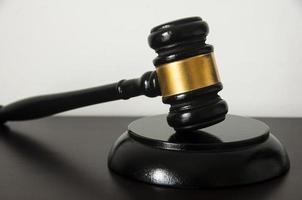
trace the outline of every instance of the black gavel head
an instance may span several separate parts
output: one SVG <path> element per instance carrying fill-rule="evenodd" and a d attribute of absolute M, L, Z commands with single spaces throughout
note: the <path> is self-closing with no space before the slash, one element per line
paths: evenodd
<path fill-rule="evenodd" d="M 154 49 L 158 55 L 153 62 L 156 67 L 156 71 L 162 96 L 163 103 L 171 105 L 169 113 L 167 117 L 168 124 L 177 131 L 181 131 L 194 130 L 210 126 L 224 120 L 228 109 L 226 102 L 217 94 L 222 88 L 213 53 L 213 46 L 205 43 L 209 29 L 207 23 L 198 17 L 192 17 L 174 21 L 157 26 L 152 29 L 148 38 L 150 47 Z"/>

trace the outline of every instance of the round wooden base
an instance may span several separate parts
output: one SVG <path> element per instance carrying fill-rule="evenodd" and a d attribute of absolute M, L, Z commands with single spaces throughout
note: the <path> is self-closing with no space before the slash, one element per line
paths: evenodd
<path fill-rule="evenodd" d="M 222 122 L 213 126 L 192 132 L 175 133 L 173 129 L 166 124 L 166 115 L 156 115 L 158 116 L 147 117 L 136 120 L 130 124 L 127 131 L 118 138 L 111 150 L 108 159 L 108 165 L 111 170 L 123 176 L 140 181 L 152 184 L 182 188 L 198 188 L 221 187 L 248 184 L 262 181 L 276 177 L 288 171 L 289 167 L 289 160 L 286 151 L 278 140 L 271 134 L 268 126 L 262 122 L 254 119 L 231 115 L 227 115 L 226 119 Z"/>

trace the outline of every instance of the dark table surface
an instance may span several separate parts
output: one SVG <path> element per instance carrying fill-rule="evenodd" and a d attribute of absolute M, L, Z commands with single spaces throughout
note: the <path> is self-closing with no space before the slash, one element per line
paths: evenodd
<path fill-rule="evenodd" d="M 272 133 L 277 136 L 287 149 L 291 162 L 291 169 L 285 176 L 261 183 L 238 187 L 215 189 L 184 190 L 154 186 L 126 179 L 110 172 L 107 167 L 107 155 L 112 144 L 127 127 L 128 123 L 136 118 L 127 117 L 55 117 L 25 122 L 9 123 L 7 128 L 0 128 L 0 200 L 17 200 L 21 199 L 40 200 L 48 199 L 53 200 L 70 199 L 74 200 L 107 199 L 183 199 L 210 199 L 271 200 L 291 199 L 302 200 L 302 152 L 301 148 L 302 130 L 302 118 L 262 118 L 271 128 Z"/>

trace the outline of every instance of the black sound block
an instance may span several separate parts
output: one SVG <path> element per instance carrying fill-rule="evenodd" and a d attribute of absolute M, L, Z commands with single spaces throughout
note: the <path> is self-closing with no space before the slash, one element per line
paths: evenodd
<path fill-rule="evenodd" d="M 128 126 L 128 130 L 120 136 L 113 146 L 109 154 L 108 161 L 108 165 L 111 170 L 123 176 L 140 181 L 152 184 L 182 188 L 202 188 L 219 187 L 240 185 L 254 183 L 270 179 L 278 176 L 288 171 L 289 167 L 289 160 L 285 149 L 275 136 L 272 135 L 268 126 L 262 122 L 254 119 L 239 116 L 227 115 L 226 119 L 222 122 L 213 126 L 192 132 L 187 132 L 175 133 L 174 129 L 168 126 L 166 119 L 166 115 L 158 115 L 139 119 L 133 122 Z"/>

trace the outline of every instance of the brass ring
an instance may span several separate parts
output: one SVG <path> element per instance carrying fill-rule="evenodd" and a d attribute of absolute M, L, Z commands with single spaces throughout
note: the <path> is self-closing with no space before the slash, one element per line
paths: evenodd
<path fill-rule="evenodd" d="M 220 80 L 216 65 L 215 59 L 213 53 L 209 53 L 195 56 L 181 60 L 161 65 L 158 66 L 156 70 L 160 86 L 162 96 L 170 96 L 186 92 L 205 87 L 218 83 Z"/>

